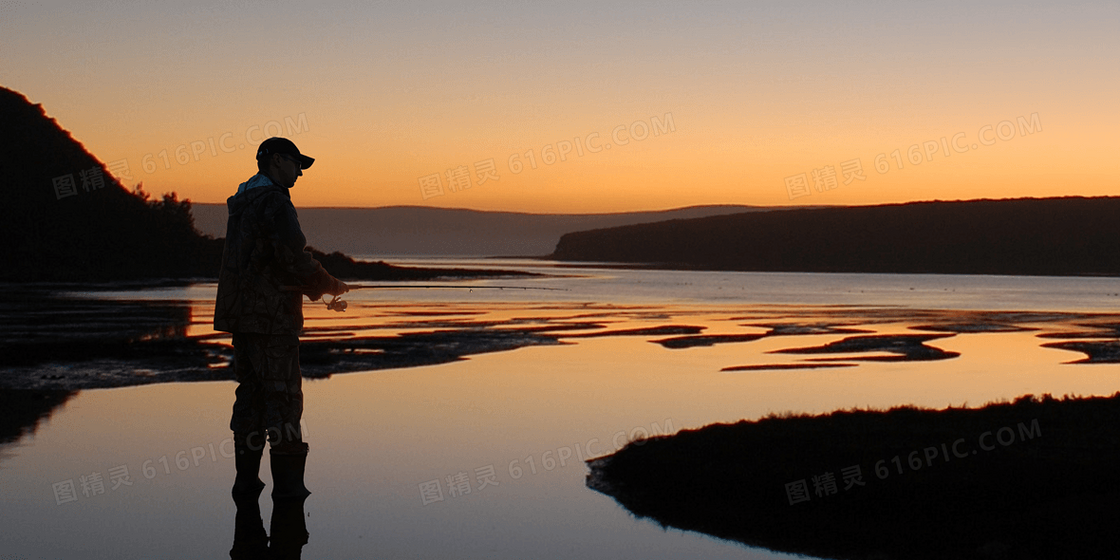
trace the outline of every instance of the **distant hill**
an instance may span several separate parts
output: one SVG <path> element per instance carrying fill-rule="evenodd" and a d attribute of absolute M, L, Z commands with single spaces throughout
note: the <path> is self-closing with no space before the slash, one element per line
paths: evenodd
<path fill-rule="evenodd" d="M 1062 198 L 926 202 L 871 206 L 781 210 L 670 221 L 570 233 L 563 236 L 550 258 L 571 261 L 602 261 L 622 263 L 650 263 L 669 268 L 752 271 L 992 274 L 1027 275 L 1120 275 L 1120 197 L 1066 197 Z"/>
<path fill-rule="evenodd" d="M 109 174 L 106 167 L 38 106 L 19 93 L 0 87 L 0 155 L 0 193 L 5 201 L 0 207 L 0 255 L 5 266 L 0 269 L 0 281 L 77 281 L 204 276 L 215 252 L 220 260 L 221 242 L 201 236 L 193 229 L 189 203 L 178 199 L 173 195 L 150 201 L 142 194 L 129 192 Z"/>
<path fill-rule="evenodd" d="M 684 218 L 692 218 L 764 210 L 768 208 L 732 205 L 692 207 L 661 211 L 601 214 L 538 214 L 404 206 L 373 208 L 298 208 L 299 219 L 310 244 L 318 248 L 358 255 L 496 256 L 541 256 L 552 252 L 563 234 L 568 232 Z M 193 204 L 196 225 L 201 232 L 224 237 L 228 213 L 225 204 Z"/>

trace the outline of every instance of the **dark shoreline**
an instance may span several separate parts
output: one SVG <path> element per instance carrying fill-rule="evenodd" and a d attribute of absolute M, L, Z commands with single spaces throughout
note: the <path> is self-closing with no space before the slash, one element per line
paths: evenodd
<path fill-rule="evenodd" d="M 1114 477 L 1120 462 L 1120 395 L 1077 399 L 1023 396 L 1012 403 L 991 404 L 979 409 L 934 410 L 900 407 L 887 411 L 851 410 L 816 416 L 771 416 L 757 421 L 719 424 L 635 442 L 612 455 L 589 461 L 588 486 L 612 497 L 638 517 L 649 517 L 663 526 L 690 530 L 778 551 L 830 558 L 886 559 L 1111 557 L 1115 552 L 1115 510 L 1120 501 L 1120 484 Z"/>

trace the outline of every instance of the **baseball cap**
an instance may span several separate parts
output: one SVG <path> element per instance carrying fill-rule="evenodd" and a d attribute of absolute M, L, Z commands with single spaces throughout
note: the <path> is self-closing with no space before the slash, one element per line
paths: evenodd
<path fill-rule="evenodd" d="M 262 142 L 258 149 L 256 157 L 258 161 L 273 154 L 284 154 L 292 156 L 301 163 L 301 169 L 307 169 L 315 162 L 314 158 L 302 155 L 294 143 L 285 138 L 279 137 L 272 137 Z"/>

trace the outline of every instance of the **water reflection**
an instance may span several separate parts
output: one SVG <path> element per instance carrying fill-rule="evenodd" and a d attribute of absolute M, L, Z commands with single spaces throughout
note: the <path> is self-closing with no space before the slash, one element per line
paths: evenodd
<path fill-rule="evenodd" d="M 236 507 L 234 541 L 230 554 L 231 560 L 256 560 L 301 559 L 302 547 L 308 543 L 309 535 L 306 526 L 304 511 L 304 499 L 275 500 L 270 524 L 271 536 L 265 531 L 259 505 L 259 495 L 234 497 Z"/>
<path fill-rule="evenodd" d="M 459 301 L 390 301 L 355 298 L 345 315 L 308 305 L 307 354 L 324 373 L 344 365 L 381 371 L 304 383 L 309 401 L 332 406 L 312 406 L 307 416 L 317 460 L 307 480 L 317 499 L 289 515 L 273 510 L 272 528 L 262 521 L 259 503 L 238 504 L 235 535 L 229 534 L 229 483 L 235 476 L 226 426 L 233 389 L 230 383 L 179 384 L 83 393 L 0 467 L 4 504 L 0 526 L 20 528 L 0 537 L 0 549 L 31 557 L 85 557 L 79 551 L 97 547 L 116 558 L 188 558 L 260 553 L 263 533 L 265 549 L 326 558 L 358 557 L 370 552 L 387 557 L 515 558 L 626 557 L 774 558 L 690 533 L 664 532 L 657 524 L 635 519 L 612 500 L 583 488 L 583 465 L 558 455 L 594 440 L 594 455 L 613 452 L 637 427 L 685 429 L 785 411 L 824 412 L 856 406 L 978 404 L 1028 393 L 1112 394 L 1115 388 L 1113 367 L 1061 364 L 1081 356 L 1071 350 L 1043 346 L 1043 342 L 1116 340 L 1117 315 L 1054 305 L 1064 313 L 994 313 L 874 306 L 610 303 L 473 300 L 456 290 Z M 230 379 L 220 359 L 229 341 L 209 330 L 212 290 L 191 288 L 192 292 L 129 292 L 103 304 L 139 310 L 179 307 L 170 324 L 186 325 L 187 347 L 170 344 L 157 369 L 134 344 L 115 360 L 102 359 L 27 368 L 31 379 L 58 372 L 63 383 L 176 381 L 194 366 L 172 367 L 179 348 L 200 352 L 203 372 Z M 855 334 L 900 337 L 919 331 L 954 335 L 936 339 L 933 345 L 956 358 L 928 361 L 855 360 L 891 351 L 849 347 L 838 353 L 782 353 L 782 349 L 821 348 Z M 462 472 L 474 483 L 477 469 L 493 465 L 500 485 L 453 497 L 446 478 Z M 133 484 L 114 489 L 107 475 L 105 494 L 82 494 L 80 478 L 127 465 Z M 59 504 L 51 485 L 74 479 L 78 500 Z M 442 482 L 445 500 L 425 504 L 420 484 Z M 848 368 L 816 369 L 818 357 L 852 358 Z M 184 331 L 155 330 L 154 344 L 168 343 Z M 410 357 L 438 365 L 406 369 Z M 760 369 L 724 374 L 732 366 Z M 128 298 L 149 302 L 147 307 L 122 301 Z M 317 538 L 306 545 L 308 525 Z"/>
<path fill-rule="evenodd" d="M 856 406 L 886 407 L 910 401 L 925 406 L 982 402 L 1032 392 L 1110 394 L 1115 388 L 1112 367 L 1059 365 L 1071 352 L 1041 348 L 1032 333 L 1010 332 L 947 337 L 941 346 L 962 354 L 956 359 L 925 362 L 873 362 L 846 369 L 756 374 L 719 373 L 727 364 L 772 363 L 770 350 L 817 345 L 844 336 L 811 334 L 674 350 L 636 336 L 581 338 L 576 343 L 478 355 L 452 364 L 340 376 L 304 385 L 308 402 L 332 404 L 309 407 L 307 435 L 316 453 L 307 483 L 316 496 L 305 504 L 306 527 L 316 537 L 302 548 L 313 558 L 404 557 L 483 559 L 542 558 L 772 558 L 776 556 L 635 519 L 611 499 L 583 488 L 584 468 L 574 453 L 564 466 L 558 456 L 579 444 L 587 457 L 612 452 L 636 433 L 665 433 L 788 410 L 824 412 Z M 98 555 L 124 559 L 226 557 L 232 549 L 234 517 L 228 486 L 235 476 L 227 423 L 233 384 L 227 383 L 165 384 L 109 391 L 84 391 L 0 468 L 5 508 L 0 508 L 0 526 L 15 528 L 0 536 L 0 550 L 28 558 L 83 558 Z M 463 471 L 474 485 L 476 469 L 493 464 L 499 485 L 452 497 L 446 479 Z M 740 321 L 675 315 L 675 321 L 707 325 L 717 333 L 738 330 Z M 78 500 L 58 505 L 51 485 L 72 478 L 79 486 Z M 106 474 L 106 494 L 81 494 L 79 478 L 95 472 Z M 425 505 L 419 484 L 442 480 L 445 500 Z M 107 469 L 127 465 L 134 485 L 112 489 Z M 634 327 L 665 318 L 627 322 Z M 268 518 L 270 503 L 259 506 Z"/>
<path fill-rule="evenodd" d="M 187 336 L 193 320 L 191 302 L 136 299 L 109 299 L 96 294 L 66 294 L 47 286 L 11 288 L 0 292 L 0 367 L 3 374 L 0 385 L 6 389 L 71 390 L 127 386 L 151 383 L 228 379 L 228 371 L 211 365 L 221 362 L 229 352 L 219 345 L 208 344 L 203 338 Z"/>
<path fill-rule="evenodd" d="M 34 433 L 41 421 L 49 417 L 55 410 L 60 408 L 75 395 L 78 391 L 56 390 L 2 390 L 0 394 L 0 424 L 0 444 L 18 441 L 21 437 Z"/>

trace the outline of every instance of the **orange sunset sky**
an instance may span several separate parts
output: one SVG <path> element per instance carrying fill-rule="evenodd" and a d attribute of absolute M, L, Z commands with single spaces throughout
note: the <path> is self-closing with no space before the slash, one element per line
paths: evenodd
<path fill-rule="evenodd" d="M 28 95 L 131 186 L 141 181 L 150 193 L 173 191 L 196 202 L 221 202 L 254 173 L 254 148 L 269 133 L 287 136 L 316 161 L 292 191 L 297 206 L 428 206 L 536 212 L 610 212 L 714 204 L 783 205 L 868 204 L 919 200 L 1117 194 L 1120 174 L 1120 3 L 1114 2 L 346 2 L 0 2 L 0 84 Z"/>

